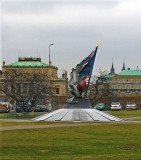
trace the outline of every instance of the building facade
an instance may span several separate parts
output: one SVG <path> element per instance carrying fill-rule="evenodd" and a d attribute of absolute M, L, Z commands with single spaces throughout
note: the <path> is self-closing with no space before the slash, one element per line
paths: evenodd
<path fill-rule="evenodd" d="M 131 70 L 128 68 L 127 70 L 123 70 L 118 74 L 116 74 L 112 75 L 112 79 L 110 83 L 110 89 L 115 97 L 119 97 L 121 101 L 124 105 L 128 102 L 136 102 L 140 107 L 141 101 L 141 70 Z"/>
<path fill-rule="evenodd" d="M 54 66 L 46 64 L 41 61 L 41 58 L 27 57 L 19 57 L 18 61 L 10 64 L 7 64 L 4 62 L 3 61 L 2 70 L 1 80 L 4 80 L 4 73 L 9 72 L 9 73 L 15 71 L 20 73 L 24 72 L 28 74 L 37 73 L 35 74 L 40 74 L 44 75 L 44 81 L 49 80 L 50 86 L 54 88 L 55 90 L 55 96 L 53 97 L 51 97 L 52 101 L 56 98 L 58 99 L 59 103 L 63 103 L 66 99 L 67 93 L 67 75 L 64 73 L 60 79 L 58 76 L 58 68 Z M 8 97 L 1 92 L 0 96 L 0 100 L 3 101 L 10 101 L 9 99 L 7 100 Z M 24 87 L 22 86 L 22 88 L 26 88 Z"/>

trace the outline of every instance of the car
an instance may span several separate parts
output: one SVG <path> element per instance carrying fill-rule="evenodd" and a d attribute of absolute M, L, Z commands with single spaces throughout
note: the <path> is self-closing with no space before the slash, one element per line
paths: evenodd
<path fill-rule="evenodd" d="M 34 110 L 34 112 L 43 112 L 47 111 L 47 109 L 45 105 L 37 105 Z"/>
<path fill-rule="evenodd" d="M 135 102 L 128 102 L 126 106 L 126 110 L 136 110 L 137 108 L 137 106 Z"/>
<path fill-rule="evenodd" d="M 120 102 L 112 102 L 111 105 L 111 110 L 122 110 L 122 106 L 121 106 Z"/>
<path fill-rule="evenodd" d="M 29 102 L 23 101 L 17 101 L 16 104 L 16 109 L 15 109 L 17 113 L 26 112 L 32 112 L 33 111 L 33 107 L 31 105 L 30 100 Z"/>
<path fill-rule="evenodd" d="M 109 109 L 110 108 L 103 103 L 99 103 L 93 108 L 101 111 L 104 111 Z"/>
<path fill-rule="evenodd" d="M 0 113 L 6 113 L 10 112 L 11 108 L 12 110 L 12 105 L 8 102 L 0 102 Z"/>
<path fill-rule="evenodd" d="M 15 110 L 18 114 L 19 113 L 23 112 L 23 107 L 18 106 L 17 105 Z"/>
<path fill-rule="evenodd" d="M 12 109 L 8 112 L 11 113 L 15 113 L 17 112 L 13 109 Z"/>

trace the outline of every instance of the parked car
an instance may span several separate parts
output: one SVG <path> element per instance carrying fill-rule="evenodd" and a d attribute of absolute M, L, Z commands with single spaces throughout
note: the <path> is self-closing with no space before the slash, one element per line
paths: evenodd
<path fill-rule="evenodd" d="M 8 102 L 0 102 L 0 113 L 6 113 L 10 112 L 11 108 L 12 110 L 12 105 Z"/>
<path fill-rule="evenodd" d="M 17 101 L 16 104 L 16 111 L 17 113 L 24 112 L 32 112 L 33 111 L 33 107 L 31 107 L 31 103 L 29 101 L 28 103 L 25 101 Z"/>
<path fill-rule="evenodd" d="M 34 110 L 34 112 L 43 112 L 47 111 L 47 109 L 45 105 L 37 105 Z"/>
<path fill-rule="evenodd" d="M 109 109 L 110 108 L 103 103 L 99 103 L 93 108 L 101 111 L 104 111 Z"/>
<path fill-rule="evenodd" d="M 11 113 L 15 113 L 17 112 L 13 109 L 12 109 L 8 112 Z"/>
<path fill-rule="evenodd" d="M 120 102 L 112 102 L 111 105 L 111 110 L 122 110 L 122 106 L 121 106 Z"/>
<path fill-rule="evenodd" d="M 126 110 L 136 110 L 137 108 L 137 106 L 135 102 L 128 102 L 126 106 Z"/>

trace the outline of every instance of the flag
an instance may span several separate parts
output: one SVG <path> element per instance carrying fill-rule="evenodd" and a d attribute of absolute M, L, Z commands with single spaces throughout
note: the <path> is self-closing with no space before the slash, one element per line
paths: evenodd
<path fill-rule="evenodd" d="M 88 76 L 91 77 L 92 73 L 95 60 L 98 47 L 98 44 L 95 49 L 91 54 L 91 55 L 90 59 L 86 62 L 80 71 L 78 77 L 78 81 L 80 81 L 84 76 Z"/>

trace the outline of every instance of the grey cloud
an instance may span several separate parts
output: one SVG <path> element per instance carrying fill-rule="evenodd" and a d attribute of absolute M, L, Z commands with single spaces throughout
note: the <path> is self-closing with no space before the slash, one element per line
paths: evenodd
<path fill-rule="evenodd" d="M 118 0 L 87 0 L 88 1 L 84 0 L 69 0 L 65 1 L 61 0 L 56 1 L 52 0 L 42 0 L 40 1 L 8 1 L 3 1 L 2 4 L 2 10 L 5 12 L 16 13 L 29 12 L 47 12 L 51 10 L 55 7 L 60 5 L 71 5 L 76 6 L 83 5 L 87 6 L 88 5 L 93 5 L 97 7 L 103 8 L 108 7 L 106 8 L 113 7 L 119 4 L 121 2 Z"/>
<path fill-rule="evenodd" d="M 119 8 L 121 4 L 126 1 L 103 1 L 96 1 L 91 1 L 87 2 L 81 1 L 81 3 L 77 2 L 71 1 L 67 3 L 62 1 L 56 2 L 44 2 L 40 1 L 36 2 L 11 2 L 13 3 L 5 2 L 2 6 L 3 16 L 9 14 L 18 15 L 27 14 L 28 18 L 28 13 L 34 15 L 37 20 L 40 20 L 37 13 L 41 14 L 42 12 L 46 15 L 40 23 L 35 19 L 36 24 L 32 19 L 27 22 L 27 19 L 21 19 L 18 24 L 15 20 L 12 25 L 11 22 L 3 20 L 2 27 L 2 53 L 7 63 L 10 63 L 17 60 L 18 56 L 22 54 L 22 56 L 40 56 L 44 62 L 48 63 L 48 47 L 50 43 L 54 43 L 54 46 L 51 47 L 51 57 L 54 65 L 59 66 L 59 72 L 61 73 L 63 69 L 67 69 L 69 71 L 78 63 L 90 53 L 95 47 L 97 41 L 101 42 L 99 48 L 95 66 L 95 71 L 101 67 L 103 70 L 108 69 L 109 71 L 113 59 L 117 73 L 122 67 L 123 60 L 125 56 L 126 65 L 129 67 L 134 68 L 138 65 L 140 65 L 140 61 L 141 57 L 140 52 L 140 40 L 141 30 L 140 32 L 141 23 L 139 20 L 141 17 L 141 12 L 136 12 L 136 8 L 133 12 L 129 10 L 127 15 L 127 12 Z M 54 14 L 54 19 L 46 19 L 50 13 L 50 15 Z M 61 9 L 66 7 L 67 9 L 65 11 L 60 13 Z M 80 10 L 82 14 L 78 15 Z M 85 13 L 82 12 L 84 8 Z M 61 15 L 63 17 L 58 17 Z M 23 20 L 25 23 L 22 23 Z"/>

